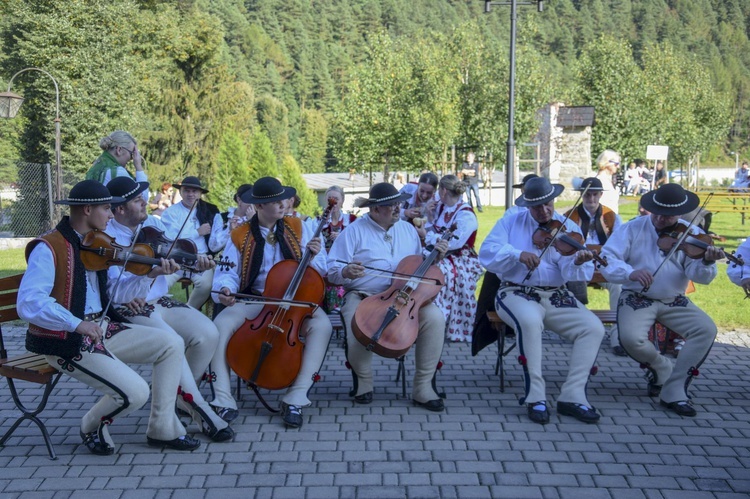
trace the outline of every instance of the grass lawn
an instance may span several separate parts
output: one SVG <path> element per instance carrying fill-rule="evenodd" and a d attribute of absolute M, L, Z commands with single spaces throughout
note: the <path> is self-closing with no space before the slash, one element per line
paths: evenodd
<path fill-rule="evenodd" d="M 731 283 L 726 276 L 726 264 L 720 263 L 718 277 L 708 286 L 696 285 L 697 291 L 690 295 L 691 299 L 712 317 L 720 329 L 726 330 L 737 329 L 745 329 L 750 327 L 750 307 L 745 306 L 743 290 Z M 711 227 L 712 231 L 726 238 L 722 244 L 727 251 L 735 250 L 750 231 L 750 222 L 746 227 L 741 224 L 740 214 L 720 213 L 714 215 Z M 26 267 L 23 249 L 0 250 L 0 277 L 22 272 Z M 484 208 L 484 213 L 478 213 L 479 225 L 476 244 L 478 249 L 484 239 L 504 212 L 504 208 L 488 206 Z M 608 293 L 603 290 L 594 290 L 589 288 L 589 307 L 593 309 L 608 309 Z M 637 208 L 636 197 L 621 198 L 620 214 L 624 222 L 636 216 Z M 171 290 L 177 299 L 184 299 L 185 293 L 177 283 Z M 557 207 L 559 211 L 564 211 L 567 203 L 561 202 Z M 566 206 L 571 206 L 573 201 L 568 201 Z"/>

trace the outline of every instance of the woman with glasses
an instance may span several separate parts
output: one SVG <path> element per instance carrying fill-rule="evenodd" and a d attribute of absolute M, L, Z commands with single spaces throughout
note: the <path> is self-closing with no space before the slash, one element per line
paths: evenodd
<path fill-rule="evenodd" d="M 598 172 L 595 177 L 602 181 L 603 193 L 599 203 L 611 209 L 615 214 L 619 214 L 619 192 L 615 187 L 613 183 L 613 176 L 619 172 L 620 160 L 620 156 L 617 152 L 607 149 L 600 154 L 596 161 Z"/>
<path fill-rule="evenodd" d="M 105 185 L 114 178 L 120 176 L 127 176 L 138 182 L 148 182 L 148 178 L 144 168 L 144 162 L 142 158 L 135 139 L 126 131 L 117 130 L 100 140 L 99 145 L 103 152 L 94 162 L 92 166 L 86 174 L 86 179 L 95 180 Z M 135 177 L 124 166 L 132 160 L 135 171 Z M 149 198 L 149 193 L 147 189 L 142 195 L 148 204 Z"/>

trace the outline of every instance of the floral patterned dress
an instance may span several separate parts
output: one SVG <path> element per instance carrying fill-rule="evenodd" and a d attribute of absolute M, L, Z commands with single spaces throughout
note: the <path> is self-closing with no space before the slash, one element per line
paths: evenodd
<path fill-rule="evenodd" d="M 477 304 L 475 294 L 477 282 L 483 271 L 474 247 L 478 223 L 473 210 L 469 204 L 460 202 L 451 207 L 438 203 L 434 222 L 429 228 L 425 241 L 427 245 L 434 244 L 449 227 L 456 223 L 455 238 L 450 240 L 448 255 L 437 264 L 445 276 L 445 285 L 434 301 L 445 315 L 447 327 L 446 336 L 448 341 L 457 342 L 462 341 L 471 342 Z"/>

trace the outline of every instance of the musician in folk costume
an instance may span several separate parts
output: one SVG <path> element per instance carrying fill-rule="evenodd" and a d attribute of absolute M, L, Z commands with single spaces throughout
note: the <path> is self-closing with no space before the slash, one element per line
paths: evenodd
<path fill-rule="evenodd" d="M 711 349 L 717 332 L 714 322 L 684 295 L 689 280 L 702 284 L 709 284 L 717 274 L 716 260 L 723 257 L 722 251 L 710 245 L 702 259 L 690 259 L 681 251 L 677 251 L 665 261 L 665 253 L 659 249 L 657 242 L 660 236 L 671 232 L 679 224 L 689 225 L 679 217 L 699 206 L 698 196 L 671 182 L 643 195 L 641 205 L 651 214 L 628 221 L 609 238 L 602 251 L 602 256 L 607 258 L 608 266 L 599 269 L 609 282 L 622 283 L 622 293 L 619 300 L 617 318 L 621 345 L 627 354 L 647 369 L 648 396 L 660 396 L 660 404 L 681 416 L 694 416 L 696 411 L 687 392 L 687 388 Z M 675 364 L 661 354 L 648 339 L 649 328 L 657 321 L 682 336 L 686 341 Z M 692 233 L 703 232 L 693 226 Z"/>
<path fill-rule="evenodd" d="M 93 454 L 108 455 L 114 453 L 114 443 L 107 428 L 117 418 L 125 416 L 141 408 L 149 398 L 149 385 L 126 363 L 153 364 L 151 409 L 147 432 L 147 443 L 152 446 L 167 447 L 178 450 L 195 450 L 201 443 L 188 435 L 175 413 L 175 404 L 184 357 L 184 342 L 176 334 L 128 322 L 108 306 L 106 269 L 96 272 L 86 269 L 81 259 L 83 237 L 95 230 L 103 231 L 112 217 L 111 204 L 124 201 L 112 196 L 105 186 L 94 180 L 85 180 L 73 186 L 67 199 L 55 202 L 70 206 L 70 215 L 63 218 L 54 230 L 29 243 L 26 249 L 28 265 L 18 291 L 17 308 L 20 317 L 29 323 L 25 346 L 29 351 L 45 355 L 50 365 L 102 393 L 102 397 L 82 418 L 80 431 L 84 446 Z M 151 271 L 153 276 L 170 271 L 172 263 L 164 261 Z M 101 320 L 105 312 L 112 322 Z"/>
<path fill-rule="evenodd" d="M 586 191 L 582 198 L 581 204 L 574 210 L 566 212 L 566 216 L 580 227 L 585 239 L 585 245 L 602 247 L 615 230 L 623 224 L 618 214 L 600 202 L 604 192 L 604 188 L 600 178 L 593 177 L 584 179 L 577 191 L 581 192 Z M 598 282 L 599 286 L 607 290 L 609 294 L 610 310 L 616 310 L 621 288 L 620 284 L 611 283 L 606 282 Z M 583 303 L 587 303 L 587 283 L 571 281 L 568 285 Z M 626 355 L 619 343 L 616 323 L 609 331 L 610 343 L 614 353 L 619 356 Z M 577 292 L 581 293 L 580 297 Z"/>
<path fill-rule="evenodd" d="M 112 265 L 109 269 L 109 289 L 113 291 L 117 286 L 117 292 L 111 292 L 114 304 L 118 304 L 117 312 L 134 324 L 140 324 L 179 335 L 185 343 L 185 359 L 182 370 L 177 407 L 190 415 L 191 419 L 200 426 L 203 433 L 216 443 L 232 439 L 234 432 L 209 406 L 202 396 L 196 384 L 203 376 L 216 349 L 219 334 L 213 322 L 198 310 L 168 296 L 167 276 L 161 275 L 154 277 L 134 274 Z M 131 245 L 140 225 L 147 220 L 146 204 L 140 194 L 148 189 L 148 182 L 136 182 L 127 177 L 117 177 L 106 186 L 114 196 L 124 199 L 122 203 L 113 203 L 114 219 L 109 221 L 105 232 L 114 238 L 117 244 L 127 247 Z M 195 266 L 198 271 L 215 268 L 215 263 L 207 257 L 198 255 Z M 130 302 L 122 303 L 120 298 L 135 296 Z M 173 264 L 175 270 L 179 267 Z"/>
<path fill-rule="evenodd" d="M 409 223 L 399 219 L 399 210 L 402 202 L 408 197 L 409 193 L 399 193 L 394 186 L 388 183 L 379 183 L 371 186 L 368 199 L 360 198 L 355 203 L 356 207 L 369 208 L 369 212 L 352 223 L 334 242 L 328 254 L 329 282 L 345 286 L 346 293 L 341 311 L 347 332 L 347 358 L 354 375 L 355 385 L 351 394 L 357 404 L 370 404 L 373 399 L 372 353 L 355 338 L 351 324 L 358 305 L 367 297 L 387 290 L 393 276 L 387 273 L 395 270 L 402 259 L 408 256 L 422 254 L 422 246 L 417 230 Z M 438 365 L 444 344 L 445 319 L 439 308 L 432 302 L 419 309 L 419 331 L 415 346 L 416 371 L 414 376 L 412 397 L 414 404 L 435 412 L 444 411 L 444 403 L 433 388 L 432 381 Z M 439 241 L 435 246 L 443 255 L 448 247 L 447 241 Z"/>
<path fill-rule="evenodd" d="M 541 424 L 549 423 L 545 382 L 542 373 L 542 331 L 548 328 L 573 343 L 567 379 L 563 384 L 557 402 L 557 413 L 570 416 L 587 423 L 596 423 L 601 417 L 587 399 L 586 387 L 604 332 L 601 322 L 564 287 L 568 280 L 589 281 L 593 275 L 592 252 L 583 249 L 569 256 L 564 256 L 553 247 L 542 249 L 536 246 L 532 239 L 536 231 L 552 221 L 563 223 L 564 219 L 554 211 L 554 200 L 565 190 L 562 185 L 550 183 L 548 179 L 541 177 L 527 180 L 522 194 L 514 203 L 529 208 L 499 220 L 481 246 L 479 256 L 481 264 L 489 271 L 502 276 L 502 282 L 496 297 L 496 311 L 503 322 L 515 330 L 524 370 L 525 392 L 519 403 L 527 405 L 527 414 L 532 421 Z M 580 232 L 579 228 L 568 219 L 563 227 L 569 232 Z"/>
<path fill-rule="evenodd" d="M 162 215 L 161 220 L 166 228 L 166 236 L 170 239 L 183 238 L 193 241 L 200 255 L 207 255 L 212 253 L 208 245 L 213 224 L 219 211 L 216 206 L 201 199 L 202 195 L 209 192 L 197 177 L 187 175 L 181 183 L 173 185 L 179 189 L 182 200 L 166 209 Z M 182 277 L 188 277 L 195 286 L 187 304 L 199 310 L 209 297 L 214 273 L 214 268 L 201 273 L 179 272 L 167 279 L 170 286 Z"/>
<path fill-rule="evenodd" d="M 221 292 L 212 295 L 213 299 L 227 307 L 214 319 L 221 338 L 211 364 L 214 390 L 216 395 L 211 404 L 225 420 L 230 421 L 238 417 L 237 404 L 231 394 L 230 383 L 230 370 L 226 357 L 227 346 L 232 335 L 248 320 L 254 319 L 262 310 L 264 303 L 238 303 L 233 293 L 262 295 L 267 283 L 268 273 L 277 262 L 287 259 L 300 260 L 306 247 L 314 256 L 309 265 L 322 276 L 326 276 L 326 262 L 320 238 L 314 237 L 299 217 L 285 217 L 285 201 L 293 197 L 297 191 L 292 187 L 284 186 L 275 178 L 265 177 L 258 180 L 249 191 L 244 192 L 241 196 L 242 201 L 255 206 L 256 213 L 249 222 L 234 230 L 224 250 L 224 258 L 237 265 L 233 268 L 221 267 L 215 271 L 214 289 Z M 317 307 L 311 318 L 303 323 L 301 333 L 305 344 L 300 372 L 281 400 L 282 419 L 287 427 L 300 427 L 303 423 L 302 408 L 311 405 L 308 394 L 323 363 L 332 331 L 331 323 L 323 310 Z"/>
<path fill-rule="evenodd" d="M 454 237 L 450 239 L 447 255 L 438 264 L 445 277 L 445 284 L 436 298 L 435 303 L 442 311 L 446 319 L 447 326 L 446 337 L 448 341 L 463 341 L 470 342 L 477 306 L 475 294 L 478 279 L 483 272 L 474 245 L 478 223 L 477 218 L 471 206 L 463 201 L 463 195 L 466 190 L 466 184 L 453 175 L 447 175 L 440 179 L 438 193 L 440 200 L 436 205 L 434 221 L 425 228 L 416 228 L 426 247 L 432 247 L 445 231 L 455 224 Z"/>

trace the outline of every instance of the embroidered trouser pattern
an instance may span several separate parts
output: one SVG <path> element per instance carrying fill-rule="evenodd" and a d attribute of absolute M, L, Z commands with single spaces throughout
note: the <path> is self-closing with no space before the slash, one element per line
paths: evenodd
<path fill-rule="evenodd" d="M 126 363 L 153 364 L 153 394 L 147 436 L 158 439 L 170 440 L 186 434 L 174 411 L 184 347 L 180 337 L 155 329 L 133 324 L 123 325 L 112 323 L 109 330 L 118 329 L 117 333 L 104 341 L 104 349 L 98 348 L 92 353 L 84 352 L 74 359 L 67 360 L 54 356 L 45 356 L 50 365 L 104 394 L 82 418 L 81 430 L 86 433 L 96 430 L 105 421 L 124 416 L 142 407 L 149 398 L 149 384 Z"/>
<path fill-rule="evenodd" d="M 219 429 L 227 428 L 228 424 L 212 410 L 200 392 L 197 383 L 203 376 L 216 350 L 219 338 L 219 334 L 213 322 L 198 310 L 167 298 L 162 298 L 157 302 L 149 303 L 153 310 L 136 315 L 127 315 L 128 319 L 133 323 L 171 332 L 178 335 L 183 339 L 186 351 L 180 378 L 180 393 L 177 399 L 178 407 L 190 414 L 192 420 L 198 424 L 203 420 Z"/>
<path fill-rule="evenodd" d="M 519 403 L 530 403 L 546 400 L 546 388 L 542 370 L 542 332 L 546 329 L 552 330 L 565 339 L 573 343 L 569 364 L 568 376 L 562 386 L 558 401 L 577 403 L 590 406 L 586 396 L 586 387 L 591 369 L 594 365 L 604 333 L 604 328 L 598 319 L 566 290 L 544 290 L 536 288 L 512 286 L 499 288 L 496 300 L 496 311 L 505 324 L 509 325 L 516 331 L 519 347 L 519 354 L 525 358 L 526 393 Z"/>
<path fill-rule="evenodd" d="M 692 377 L 692 371 L 701 365 L 710 351 L 717 333 L 717 328 L 709 316 L 684 296 L 678 296 L 673 300 L 661 301 L 645 298 L 631 291 L 623 291 L 619 302 L 617 319 L 620 333 L 620 343 L 630 357 L 654 370 L 656 377 L 655 384 L 662 385 L 661 399 L 666 402 L 675 402 L 688 399 L 687 386 Z M 655 320 L 679 334 L 687 340 L 674 365 L 668 358 L 664 357 L 648 339 L 648 333 Z"/>
<path fill-rule="evenodd" d="M 321 368 L 325 357 L 332 332 L 332 327 L 330 321 L 324 311 L 318 307 L 310 319 L 304 322 L 300 334 L 305 344 L 300 371 L 292 385 L 288 388 L 286 394 L 282 397 L 282 401 L 290 405 L 307 406 L 311 404 L 307 395 L 315 380 L 315 376 Z M 211 363 L 215 397 L 211 404 L 216 407 L 237 408 L 236 402 L 231 394 L 230 369 L 226 359 L 226 351 L 229 341 L 233 335 L 247 319 L 252 320 L 259 314 L 263 307 L 261 304 L 249 304 L 239 303 L 233 306 L 225 308 L 215 319 L 215 324 L 219 332 L 219 340 L 217 348 Z"/>
<path fill-rule="evenodd" d="M 433 302 L 419 309 L 419 331 L 415 345 L 415 373 L 413 383 L 412 398 L 420 403 L 424 403 L 439 398 L 432 385 L 432 380 L 442 353 L 446 325 L 444 315 Z M 357 396 L 373 390 L 372 352 L 367 350 L 354 336 L 351 325 L 357 307 L 362 300 L 361 296 L 355 292 L 349 292 L 345 297 L 345 301 L 341 311 L 347 334 L 347 359 L 357 377 Z"/>

